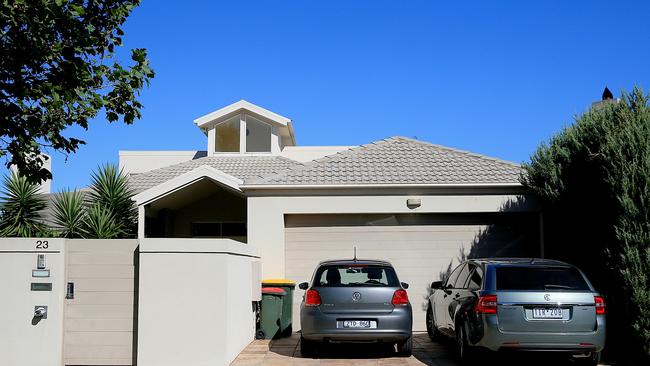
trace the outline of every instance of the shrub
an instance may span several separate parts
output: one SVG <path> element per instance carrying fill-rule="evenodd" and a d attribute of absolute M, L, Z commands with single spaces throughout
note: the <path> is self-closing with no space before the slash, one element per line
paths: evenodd
<path fill-rule="evenodd" d="M 38 192 L 39 186 L 16 174 L 12 174 L 4 177 L 4 190 L 1 198 L 0 236 L 5 237 L 37 237 L 47 235 L 47 227 L 42 223 L 43 219 L 41 213 L 46 207 L 47 203 L 45 197 Z"/>
<path fill-rule="evenodd" d="M 622 355 L 630 353 L 630 344 L 640 357 L 650 358 L 650 110 L 647 96 L 636 87 L 632 93 L 623 95 L 621 100 L 594 107 L 538 149 L 524 167 L 526 172 L 522 177 L 522 183 L 531 189 L 540 197 L 544 207 L 546 248 L 548 256 L 569 261 L 585 270 L 596 286 L 608 299 L 608 344 Z"/>

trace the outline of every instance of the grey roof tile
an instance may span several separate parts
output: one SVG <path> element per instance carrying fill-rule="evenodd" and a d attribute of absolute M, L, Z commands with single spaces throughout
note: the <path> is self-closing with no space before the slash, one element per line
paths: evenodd
<path fill-rule="evenodd" d="M 393 137 L 348 150 L 303 164 L 293 165 L 283 171 L 262 177 L 246 179 L 246 185 L 320 185 L 375 184 L 518 184 L 522 168 L 518 164 L 464 151 L 403 137 Z"/>
<path fill-rule="evenodd" d="M 203 157 L 138 174 L 131 174 L 129 177 L 129 183 L 133 190 L 138 193 L 172 179 L 197 168 L 205 165 L 213 167 L 244 181 L 249 179 L 273 174 L 301 164 L 292 160 L 283 157 L 275 156 L 217 156 L 215 157 Z"/>

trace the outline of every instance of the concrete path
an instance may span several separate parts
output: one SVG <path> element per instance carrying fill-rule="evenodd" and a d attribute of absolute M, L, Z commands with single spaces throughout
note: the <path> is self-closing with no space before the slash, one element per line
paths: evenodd
<path fill-rule="evenodd" d="M 395 365 L 406 366 L 414 365 L 455 366 L 459 365 L 454 356 L 452 344 L 434 342 L 429 339 L 426 333 L 414 333 L 413 355 L 409 358 L 397 357 L 393 348 L 385 345 L 347 344 L 328 345 L 318 352 L 318 359 L 304 359 L 300 357 L 299 334 L 295 334 L 290 337 L 271 341 L 265 340 L 254 340 L 230 366 L 277 366 L 312 365 L 331 365 L 342 366 L 346 365 L 365 366 L 391 366 Z M 502 354 L 494 355 L 486 355 L 482 360 L 487 365 L 508 365 L 515 366 L 550 365 L 557 366 L 564 365 L 571 366 L 575 363 L 556 356 L 533 353 L 509 355 Z"/>

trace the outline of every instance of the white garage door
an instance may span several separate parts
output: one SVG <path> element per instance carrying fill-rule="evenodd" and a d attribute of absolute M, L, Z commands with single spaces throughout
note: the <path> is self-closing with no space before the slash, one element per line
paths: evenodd
<path fill-rule="evenodd" d="M 495 229 L 495 225 L 485 222 L 486 218 L 461 216 L 408 215 L 288 215 L 285 218 L 285 272 L 287 277 L 297 282 L 308 282 L 318 262 L 329 259 L 349 259 L 353 257 L 353 247 L 357 246 L 357 258 L 362 259 L 378 259 L 391 261 L 396 270 L 400 281 L 409 283 L 408 294 L 414 310 L 414 331 L 425 331 L 425 314 L 430 283 L 440 278 L 449 268 L 457 265 L 460 256 L 468 254 L 474 245 L 475 252 L 479 245 L 485 245 L 496 256 L 505 248 L 524 241 L 511 235 L 511 230 Z M 294 331 L 299 329 L 299 304 L 304 291 L 297 289 L 294 298 Z M 513 250 L 509 249 L 506 254 L 513 255 Z"/>

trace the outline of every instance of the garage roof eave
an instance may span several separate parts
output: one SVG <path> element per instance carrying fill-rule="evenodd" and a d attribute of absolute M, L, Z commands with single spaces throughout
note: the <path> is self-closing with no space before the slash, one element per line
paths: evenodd
<path fill-rule="evenodd" d="M 405 183 L 403 184 L 335 184 L 331 185 L 327 184 L 293 184 L 289 185 L 285 184 L 245 184 L 240 186 L 241 190 L 254 189 L 360 189 L 368 189 L 372 188 L 376 189 L 391 188 L 523 188 L 523 185 L 519 183 L 465 183 L 437 184 Z"/>

